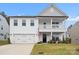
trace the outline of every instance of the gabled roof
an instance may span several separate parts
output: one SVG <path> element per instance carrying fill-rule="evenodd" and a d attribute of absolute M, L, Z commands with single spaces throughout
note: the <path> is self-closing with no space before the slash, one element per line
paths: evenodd
<path fill-rule="evenodd" d="M 67 16 L 64 12 L 57 8 L 58 7 L 54 4 L 52 4 L 49 6 L 40 13 L 39 16 Z"/>

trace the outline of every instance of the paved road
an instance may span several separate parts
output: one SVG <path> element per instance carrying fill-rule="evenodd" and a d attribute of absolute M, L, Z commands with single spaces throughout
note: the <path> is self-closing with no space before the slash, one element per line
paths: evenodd
<path fill-rule="evenodd" d="M 34 45 L 35 44 L 10 44 L 8 45 L 0 46 L 0 55 L 29 55 L 31 52 Z"/>

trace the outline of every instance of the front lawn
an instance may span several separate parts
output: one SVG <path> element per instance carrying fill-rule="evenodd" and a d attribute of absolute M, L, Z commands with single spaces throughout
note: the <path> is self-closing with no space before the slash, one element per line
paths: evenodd
<path fill-rule="evenodd" d="M 8 40 L 0 40 L 0 45 L 2 45 L 9 44 Z"/>
<path fill-rule="evenodd" d="M 39 54 L 50 55 L 74 55 L 79 54 L 79 45 L 65 44 L 36 44 L 32 50 L 32 53 L 30 54 L 35 55 Z"/>

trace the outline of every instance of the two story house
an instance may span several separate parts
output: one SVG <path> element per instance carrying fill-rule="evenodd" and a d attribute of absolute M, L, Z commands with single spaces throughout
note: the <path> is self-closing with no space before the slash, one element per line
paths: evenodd
<path fill-rule="evenodd" d="M 60 10 L 54 5 L 51 5 L 44 10 L 37 16 L 9 16 L 10 22 L 10 39 L 11 43 L 36 43 L 42 41 L 44 43 L 45 43 L 51 40 L 58 41 L 62 41 L 64 36 L 65 31 L 66 33 L 66 28 L 65 30 L 63 23 L 64 25 L 64 19 L 65 21 L 68 17 L 65 13 Z"/>

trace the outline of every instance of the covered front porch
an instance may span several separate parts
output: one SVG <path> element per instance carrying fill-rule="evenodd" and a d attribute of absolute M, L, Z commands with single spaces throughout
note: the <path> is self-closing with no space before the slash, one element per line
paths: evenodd
<path fill-rule="evenodd" d="M 39 42 L 41 42 L 46 43 L 51 40 L 54 41 L 62 41 L 64 37 L 64 33 L 58 32 L 39 32 Z"/>

